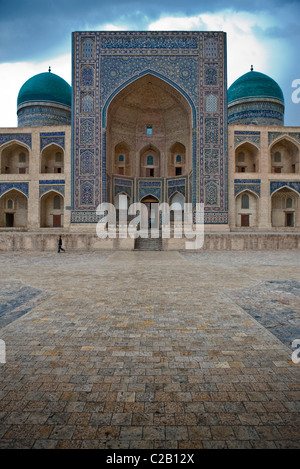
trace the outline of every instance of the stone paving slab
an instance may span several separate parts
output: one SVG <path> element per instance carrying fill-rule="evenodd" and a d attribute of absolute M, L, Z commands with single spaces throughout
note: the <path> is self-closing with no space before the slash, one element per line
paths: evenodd
<path fill-rule="evenodd" d="M 10 320 L 0 327 L 0 338 L 6 345 L 6 363 L 0 363 L 0 448 L 64 448 L 133 449 L 300 448 L 299 413 L 299 364 L 293 363 L 290 343 L 264 326 L 265 313 L 276 312 L 276 320 L 281 317 L 278 308 L 273 311 L 269 282 L 276 282 L 276 306 L 292 308 L 294 320 L 289 322 L 289 338 L 300 339 L 295 318 L 300 308 L 298 290 L 300 275 L 299 250 L 256 252 L 110 252 L 42 253 L 14 252 L 1 254 L 0 296 L 3 310 Z M 7 301 L 7 292 L 16 299 L 16 308 Z M 19 316 L 14 313 L 21 306 L 25 312 Z M 255 305 L 256 317 L 248 308 Z M 284 303 L 289 293 L 290 305 Z"/>

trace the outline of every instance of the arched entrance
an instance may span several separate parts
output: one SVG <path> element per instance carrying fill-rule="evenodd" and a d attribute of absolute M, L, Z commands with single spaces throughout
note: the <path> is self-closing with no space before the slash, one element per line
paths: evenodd
<path fill-rule="evenodd" d="M 272 227 L 278 228 L 282 227 L 295 228 L 299 228 L 300 224 L 300 212 L 299 195 L 296 191 L 286 186 L 273 193 L 271 200 L 272 202 L 272 214 L 271 212 Z"/>
<path fill-rule="evenodd" d="M 15 189 L 11 189 L 11 190 L 3 194 L 0 200 L 0 226 L 10 228 L 25 228 L 27 225 L 27 198 L 24 194 L 19 191 Z"/>
<path fill-rule="evenodd" d="M 159 229 L 160 225 L 159 202 L 157 198 L 151 195 L 146 195 L 141 201 L 142 205 L 143 203 L 141 214 L 141 229 Z"/>
<path fill-rule="evenodd" d="M 50 191 L 43 195 L 40 202 L 40 227 L 48 227 L 58 228 L 63 227 L 64 203 L 64 199 L 62 195 L 54 191 Z"/>

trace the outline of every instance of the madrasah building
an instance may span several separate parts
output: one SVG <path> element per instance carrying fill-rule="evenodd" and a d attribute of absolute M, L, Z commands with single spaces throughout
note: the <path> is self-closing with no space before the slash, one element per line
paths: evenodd
<path fill-rule="evenodd" d="M 227 88 L 226 33 L 220 32 L 73 32 L 72 37 L 72 86 L 50 70 L 34 76 L 24 83 L 19 92 L 17 102 L 18 128 L 0 128 L 0 249 L 53 249 L 58 234 L 63 234 L 68 248 L 135 248 L 135 239 L 99 239 L 96 235 L 96 226 L 102 216 L 96 208 L 103 202 L 113 203 L 119 213 L 119 194 L 125 196 L 129 205 L 141 201 L 148 209 L 147 216 L 151 222 L 151 205 L 164 202 L 182 207 L 185 202 L 193 205 L 193 224 L 200 222 L 196 208 L 199 203 L 204 204 L 204 226 L 207 242 L 217 242 L 227 249 L 235 242 L 238 249 L 246 248 L 245 239 L 252 239 L 256 247 L 299 247 L 300 217 L 300 127 L 284 127 L 284 97 L 281 89 L 272 78 L 252 68 Z M 162 239 L 164 249 L 181 248 L 182 239 Z"/>

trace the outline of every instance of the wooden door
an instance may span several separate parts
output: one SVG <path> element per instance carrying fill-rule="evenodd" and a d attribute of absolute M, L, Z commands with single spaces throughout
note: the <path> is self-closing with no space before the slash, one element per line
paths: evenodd
<path fill-rule="evenodd" d="M 242 214 L 241 217 L 241 226 L 245 227 L 249 226 L 249 214 Z"/>
<path fill-rule="evenodd" d="M 61 215 L 53 215 L 53 227 L 61 227 Z"/>

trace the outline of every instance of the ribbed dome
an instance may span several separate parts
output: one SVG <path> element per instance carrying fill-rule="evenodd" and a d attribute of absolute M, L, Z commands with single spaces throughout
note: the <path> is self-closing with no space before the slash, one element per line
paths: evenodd
<path fill-rule="evenodd" d="M 34 76 L 24 83 L 19 92 L 17 102 L 18 107 L 23 104 L 32 102 L 47 103 L 55 103 L 71 107 L 71 86 L 63 79 L 57 75 L 50 72 L 45 72 Z"/>
<path fill-rule="evenodd" d="M 262 73 L 254 71 L 250 71 L 239 78 L 231 85 L 228 91 L 228 104 L 234 103 L 238 101 L 251 100 L 254 98 L 262 100 L 267 99 L 274 99 L 280 101 L 283 105 L 284 99 L 282 91 L 278 84 L 270 77 Z"/>

